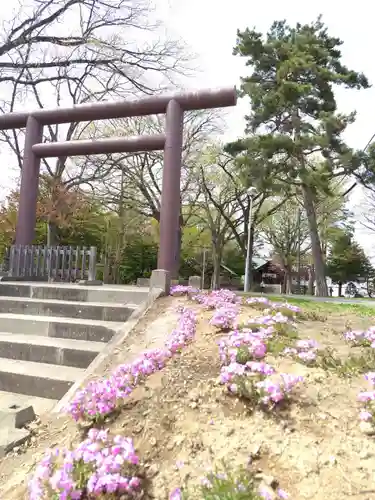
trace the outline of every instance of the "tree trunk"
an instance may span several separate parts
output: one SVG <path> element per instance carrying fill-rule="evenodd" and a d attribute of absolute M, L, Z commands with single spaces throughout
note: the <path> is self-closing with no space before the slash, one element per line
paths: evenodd
<path fill-rule="evenodd" d="M 292 293 L 292 277 L 291 270 L 287 268 L 285 271 L 285 275 L 286 287 L 285 293 L 289 295 Z"/>
<path fill-rule="evenodd" d="M 342 283 L 340 280 L 338 283 L 338 296 L 341 297 L 342 295 Z"/>
<path fill-rule="evenodd" d="M 114 284 L 120 284 L 119 268 L 121 261 L 122 246 L 121 241 L 121 234 L 120 236 L 120 240 L 117 242 L 115 251 L 113 264 L 112 271 L 113 280 Z"/>
<path fill-rule="evenodd" d="M 281 284 L 281 294 L 286 294 L 287 284 L 287 279 L 285 269 L 283 275 L 283 280 Z"/>
<path fill-rule="evenodd" d="M 104 247 L 103 258 L 104 263 L 103 268 L 104 266 L 103 273 L 103 280 L 104 284 L 109 284 L 110 282 L 110 249 L 107 245 Z"/>
<path fill-rule="evenodd" d="M 325 265 L 323 257 L 317 222 L 312 189 L 307 185 L 302 183 L 302 189 L 304 205 L 308 222 L 311 244 L 312 256 L 314 264 L 315 277 L 316 281 L 316 296 L 327 297 L 328 295 L 328 290 L 325 273 Z"/>
<path fill-rule="evenodd" d="M 254 228 L 252 224 L 250 234 L 250 249 L 249 268 L 249 288 L 251 291 L 253 284 L 253 256 L 254 236 Z"/>
<path fill-rule="evenodd" d="M 313 265 L 310 265 L 308 271 L 308 289 L 307 293 L 310 295 L 314 295 L 314 287 L 315 275 Z"/>
<path fill-rule="evenodd" d="M 212 289 L 215 290 L 220 288 L 220 277 L 221 271 L 222 253 L 221 242 L 214 242 L 212 247 L 213 251 L 213 266 L 212 285 Z"/>
<path fill-rule="evenodd" d="M 47 246 L 55 246 L 58 244 L 57 227 L 55 223 L 49 220 L 47 224 Z"/>

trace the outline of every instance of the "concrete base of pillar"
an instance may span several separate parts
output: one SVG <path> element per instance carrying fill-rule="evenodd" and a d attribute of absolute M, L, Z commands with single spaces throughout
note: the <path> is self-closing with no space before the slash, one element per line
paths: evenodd
<path fill-rule="evenodd" d="M 169 271 L 161 269 L 157 269 L 152 271 L 150 282 L 150 291 L 154 289 L 161 289 L 164 295 L 169 295 L 171 286 L 171 280 Z"/>

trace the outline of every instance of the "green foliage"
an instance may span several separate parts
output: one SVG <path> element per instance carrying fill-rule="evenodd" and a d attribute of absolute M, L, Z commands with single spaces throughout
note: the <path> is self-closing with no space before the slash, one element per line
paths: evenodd
<path fill-rule="evenodd" d="M 326 349 L 318 351 L 317 365 L 323 369 L 328 371 L 332 371 L 343 377 L 348 377 L 357 376 L 373 370 L 375 359 L 375 351 L 371 348 L 369 349 L 363 348 L 360 353 L 351 354 L 346 358 L 342 358 L 333 348 L 326 348 Z"/>
<path fill-rule="evenodd" d="M 350 149 L 340 137 L 347 126 L 354 121 L 355 114 L 343 115 L 337 113 L 333 86 L 340 85 L 355 89 L 368 88 L 369 84 L 365 76 L 348 68 L 341 63 L 341 40 L 330 36 L 320 18 L 309 25 L 288 26 L 285 21 L 274 22 L 266 36 L 249 29 L 237 33 L 237 44 L 233 53 L 247 58 L 246 65 L 252 67 L 252 74 L 242 79 L 240 95 L 250 97 L 251 103 L 251 114 L 246 117 L 248 137 L 227 147 L 231 153 L 242 153 L 239 162 L 252 179 L 266 189 L 270 177 L 275 183 L 286 182 L 291 184 L 308 183 L 316 191 L 327 189 L 329 181 L 339 168 L 343 174 L 356 171 L 360 164 L 360 156 Z M 310 161 L 319 152 L 324 159 L 318 166 Z"/>
<path fill-rule="evenodd" d="M 328 255 L 327 264 L 327 272 L 328 274 L 334 282 L 340 282 L 355 281 L 360 278 L 364 278 L 368 276 L 372 269 L 370 262 L 363 250 L 353 239 L 352 234 L 342 231 L 333 243 Z"/>
<path fill-rule="evenodd" d="M 59 197 L 55 200 L 55 204 L 52 204 L 48 191 L 42 181 L 42 187 L 37 206 L 37 217 L 34 244 L 42 245 L 47 243 L 48 221 L 53 222 L 56 234 L 57 245 L 66 246 L 96 246 L 100 252 L 102 239 L 106 231 L 107 221 L 111 216 L 111 212 L 104 210 L 102 204 L 92 196 L 80 191 L 74 191 L 62 190 L 58 192 Z M 14 241 L 17 218 L 19 193 L 15 190 L 8 195 L 6 201 L 0 208 L 0 248 L 9 246 Z"/>
<path fill-rule="evenodd" d="M 259 481 L 255 481 L 254 473 L 244 468 L 232 472 L 228 467 L 224 467 L 224 472 L 218 471 L 210 473 L 202 482 L 202 484 L 198 490 L 199 498 L 206 500 L 226 499 L 227 500 L 260 500 L 265 497 L 259 494 Z M 190 497 L 188 489 L 184 489 L 182 496 L 183 500 L 188 500 Z"/>
<path fill-rule="evenodd" d="M 107 220 L 111 217 L 110 213 L 103 212 L 102 207 L 97 203 L 93 203 L 89 214 L 85 216 L 78 213 L 75 217 L 73 223 L 68 226 L 57 227 L 57 237 L 60 245 L 83 246 L 96 246 L 99 253 L 103 245 L 103 236 L 106 232 Z"/>
<path fill-rule="evenodd" d="M 244 274 L 245 264 L 245 259 L 243 253 L 239 247 L 233 242 L 229 242 L 224 249 L 223 254 L 223 264 L 233 271 L 237 276 L 241 276 Z"/>
<path fill-rule="evenodd" d="M 298 187 L 301 191 L 309 229 L 317 287 L 317 295 L 324 296 L 328 294 L 322 248 L 317 222 L 316 205 L 318 194 L 330 195 L 330 182 L 335 178 L 359 173 L 363 168 L 364 160 L 363 153 L 354 151 L 346 145 L 342 137 L 348 125 L 355 121 L 355 113 L 344 115 L 337 112 L 334 88 L 338 85 L 353 89 L 369 88 L 369 84 L 365 76 L 344 66 L 341 61 L 341 40 L 330 36 L 320 17 L 314 22 L 307 25 L 298 24 L 294 27 L 289 27 L 285 21 L 275 21 L 265 36 L 253 30 L 238 31 L 234 54 L 246 58 L 246 65 L 252 68 L 251 75 L 243 78 L 239 95 L 250 98 L 252 112 L 246 117 L 246 129 L 247 137 L 227 146 L 226 150 L 237 157 L 237 163 L 244 177 L 262 192 L 276 191 L 291 194 Z"/>
<path fill-rule="evenodd" d="M 124 247 L 121 254 L 121 262 L 119 268 L 120 279 L 121 283 L 131 283 L 142 277 L 146 278 L 150 277 L 152 270 L 157 268 L 157 259 L 158 247 L 155 242 L 139 237 L 135 237 L 130 240 L 127 243 Z"/>
<path fill-rule="evenodd" d="M 187 278 L 193 275 L 199 275 L 202 273 L 203 261 L 203 254 L 205 249 L 210 250 L 211 248 L 211 243 L 209 231 L 200 224 L 201 220 L 198 216 L 190 216 L 189 225 L 182 228 L 181 254 L 179 274 L 181 278 Z M 206 251 L 206 272 L 208 268 L 212 268 L 211 255 L 210 251 Z"/>

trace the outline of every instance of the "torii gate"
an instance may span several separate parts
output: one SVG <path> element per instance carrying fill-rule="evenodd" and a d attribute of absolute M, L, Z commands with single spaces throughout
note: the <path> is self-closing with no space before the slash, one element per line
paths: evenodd
<path fill-rule="evenodd" d="M 31 245 L 35 234 L 37 199 L 38 197 L 40 164 L 41 158 L 127 152 L 141 152 L 164 149 L 164 162 L 162 184 L 160 219 L 160 241 L 158 257 L 158 269 L 164 269 L 175 275 L 178 271 L 178 239 L 180 207 L 180 185 L 183 136 L 183 111 L 235 106 L 237 100 L 236 89 L 232 87 L 218 90 L 206 90 L 161 96 L 146 97 L 138 100 L 82 104 L 70 108 L 42 109 L 31 112 L 13 112 L 0 116 L 0 130 L 26 128 L 23 162 L 21 176 L 20 196 L 15 241 L 16 245 Z M 47 125 L 151 115 L 151 114 L 166 114 L 165 134 L 127 138 L 116 138 L 92 140 L 78 140 L 50 143 L 43 143 L 43 127 Z"/>

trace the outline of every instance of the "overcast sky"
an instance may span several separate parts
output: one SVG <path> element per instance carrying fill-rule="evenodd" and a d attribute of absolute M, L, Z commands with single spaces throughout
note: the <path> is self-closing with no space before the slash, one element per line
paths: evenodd
<path fill-rule="evenodd" d="M 253 27 L 263 32 L 267 31 L 273 21 L 285 19 L 292 24 L 299 22 L 311 22 L 321 13 L 331 33 L 345 40 L 342 49 L 344 63 L 354 69 L 365 72 L 371 82 L 375 82 L 375 65 L 372 49 L 375 45 L 375 33 L 373 22 L 371 2 L 363 0 L 342 4 L 320 0 L 306 3 L 295 0 L 286 0 L 282 2 L 274 0 L 259 3 L 246 0 L 235 0 L 219 2 L 215 0 L 154 0 L 157 5 L 158 15 L 162 18 L 167 30 L 173 38 L 181 37 L 197 56 L 195 67 L 199 69 L 194 76 L 181 82 L 187 88 L 200 88 L 238 85 L 240 77 L 247 73 L 242 58 L 232 56 L 232 50 L 235 43 L 237 29 Z M 357 122 L 347 131 L 346 139 L 351 146 L 360 148 L 364 146 L 375 131 L 375 88 L 364 91 L 340 91 L 337 96 L 340 110 L 346 112 L 357 110 Z M 225 139 L 234 139 L 242 134 L 244 127 L 243 116 L 248 110 L 248 103 L 240 102 L 236 107 L 226 113 L 226 122 Z M 9 187 L 17 171 L 9 168 L 9 159 L 2 154 L 2 182 L 0 186 L 0 194 L 4 194 L 4 188 Z M 372 237 L 360 229 L 357 233 L 357 239 L 371 257 L 375 257 L 375 249 L 372 250 Z M 358 206 L 363 200 L 363 194 L 359 189 L 354 192 L 351 202 L 352 207 Z"/>
<path fill-rule="evenodd" d="M 188 87 L 214 87 L 239 84 L 239 80 L 246 72 L 242 58 L 233 56 L 232 51 L 236 37 L 236 30 L 248 27 L 266 32 L 274 20 L 286 19 L 288 23 L 304 22 L 308 23 L 314 20 L 321 14 L 331 34 L 340 37 L 344 42 L 342 49 L 344 63 L 351 68 L 365 73 L 371 82 L 375 84 L 375 65 L 373 51 L 375 44 L 375 33 L 372 14 L 374 10 L 369 1 L 359 0 L 342 4 L 336 1 L 318 0 L 311 2 L 302 2 L 295 0 L 252 2 L 245 0 L 234 0 L 223 2 L 215 0 L 156 0 L 161 15 L 173 36 L 181 36 L 198 56 L 200 71 L 197 75 L 189 79 Z M 340 111 L 346 112 L 357 111 L 357 122 L 348 129 L 346 139 L 351 147 L 363 148 L 375 130 L 375 87 L 365 91 L 339 91 L 337 97 Z M 232 139 L 243 133 L 243 116 L 248 110 L 248 103 L 240 102 L 235 109 L 228 112 L 226 123 L 226 137 Z M 357 239 L 371 257 L 375 258 L 374 236 L 358 227 L 356 234 Z M 363 201 L 364 193 L 358 188 L 353 194 L 350 205 L 356 209 Z"/>

